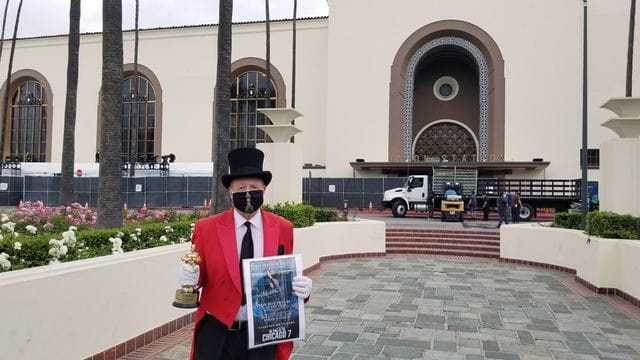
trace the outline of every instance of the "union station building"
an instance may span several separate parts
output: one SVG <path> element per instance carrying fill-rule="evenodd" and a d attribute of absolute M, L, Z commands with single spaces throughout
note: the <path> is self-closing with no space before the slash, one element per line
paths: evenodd
<path fill-rule="evenodd" d="M 546 179 L 579 179 L 582 120 L 582 68 L 583 0 L 545 0 L 533 2 L 498 0 L 492 2 L 471 0 L 440 1 L 408 0 L 373 3 L 369 0 L 329 1 L 329 17 L 299 19 L 297 26 L 296 110 L 303 114 L 294 124 L 303 131 L 291 140 L 302 146 L 305 174 L 315 177 L 337 178 L 402 176 L 427 172 L 432 166 L 443 163 L 476 166 L 482 176 Z M 140 86 L 137 93 L 139 119 L 138 140 L 131 139 L 134 32 L 124 32 L 123 117 L 123 156 L 136 144 L 140 155 L 153 156 L 174 153 L 178 162 L 195 163 L 211 162 L 217 27 L 211 24 L 149 29 L 140 31 L 139 66 Z M 1 92 L 10 91 L 10 106 L 4 127 L 6 155 L 36 162 L 61 162 L 66 84 L 67 35 L 18 39 L 11 83 L 2 83 Z M 271 140 L 255 125 L 265 124 L 265 117 L 256 110 L 265 106 L 268 97 L 272 107 L 292 107 L 292 20 L 276 20 L 271 25 L 272 82 L 268 90 L 265 78 L 265 26 L 263 22 L 238 23 L 233 25 L 231 146 L 250 146 Z M 613 115 L 600 107 L 610 97 L 624 96 L 629 14 L 627 1 L 593 0 L 588 3 L 588 66 L 589 180 L 598 181 L 599 144 L 617 135 L 599 125 Z M 81 36 L 76 137 L 76 163 L 92 163 L 100 143 L 101 33 L 88 33 Z M 0 72 L 6 73 L 11 41 L 6 41 Z"/>

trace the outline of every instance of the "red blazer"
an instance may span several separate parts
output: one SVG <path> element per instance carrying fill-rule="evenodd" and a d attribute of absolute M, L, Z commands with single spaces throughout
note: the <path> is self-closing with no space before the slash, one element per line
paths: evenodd
<path fill-rule="evenodd" d="M 197 332 L 199 323 L 207 311 L 227 326 L 231 326 L 240 307 L 241 299 L 241 285 L 234 219 L 234 209 L 200 220 L 196 223 L 192 241 L 201 258 L 199 286 L 201 286 L 200 305 L 197 310 L 195 322 L 194 339 Z M 284 245 L 284 254 L 291 254 L 293 249 L 293 226 L 291 222 L 277 215 L 261 210 L 264 234 L 264 256 L 276 256 L 279 245 Z M 292 342 L 276 344 L 276 360 L 285 360 L 289 358 L 293 348 Z M 192 342 L 191 359 L 194 355 L 194 342 Z"/>

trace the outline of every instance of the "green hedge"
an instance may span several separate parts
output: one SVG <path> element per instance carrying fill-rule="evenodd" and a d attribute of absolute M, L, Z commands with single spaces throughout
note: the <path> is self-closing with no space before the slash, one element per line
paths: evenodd
<path fill-rule="evenodd" d="M 315 208 L 315 221 L 318 222 L 331 222 L 336 221 L 338 220 L 338 216 L 337 211 L 333 209 L 321 208 Z"/>
<path fill-rule="evenodd" d="M 264 209 L 278 215 L 283 217 L 292 222 L 295 228 L 306 227 L 314 225 L 315 221 L 315 207 L 301 203 L 295 204 L 287 202 L 284 204 L 277 204 L 272 207 L 268 206 L 264 206 Z"/>
<path fill-rule="evenodd" d="M 636 225 L 639 218 L 635 218 L 631 215 L 620 215 L 612 212 L 604 211 L 596 211 L 588 214 L 585 232 L 590 235 L 606 238 L 633 239 L 640 239 L 640 235 L 637 230 Z"/>
<path fill-rule="evenodd" d="M 338 215 L 336 211 L 332 209 L 318 208 L 303 203 L 295 204 L 288 202 L 281 204 L 277 204 L 273 206 L 265 205 L 262 207 L 266 210 L 283 217 L 292 222 L 295 228 L 307 227 L 315 224 L 315 222 L 330 222 L 338 220 Z"/>
<path fill-rule="evenodd" d="M 112 244 L 108 238 L 115 238 L 120 232 L 122 243 L 121 249 L 125 252 L 190 241 L 192 221 L 182 221 L 173 223 L 150 223 L 138 226 L 131 226 L 118 229 L 95 229 L 79 230 L 75 232 L 76 242 L 75 247 L 68 246 L 68 252 L 57 260 L 63 262 L 108 255 L 112 254 Z M 12 265 L 11 270 L 47 265 L 53 258 L 49 253 L 51 239 L 61 240 L 63 235 L 55 233 L 44 233 L 35 235 L 6 236 L 0 242 L 0 251 L 8 254 Z M 15 249 L 14 245 L 18 241 L 21 245 L 21 249 Z M 139 236 L 136 229 L 140 229 Z"/>
<path fill-rule="evenodd" d="M 573 213 L 563 212 L 556 214 L 554 220 L 554 224 L 559 227 L 570 229 L 578 229 L 581 221 L 581 213 Z"/>
<path fill-rule="evenodd" d="M 636 225 L 639 219 L 629 215 L 620 215 L 612 212 L 604 211 L 595 211 L 587 213 L 587 218 L 585 230 L 585 234 L 606 238 L 629 239 L 640 239 L 640 234 L 637 230 Z M 554 224 L 559 227 L 570 229 L 578 229 L 581 221 L 581 213 L 559 213 L 555 215 Z"/>

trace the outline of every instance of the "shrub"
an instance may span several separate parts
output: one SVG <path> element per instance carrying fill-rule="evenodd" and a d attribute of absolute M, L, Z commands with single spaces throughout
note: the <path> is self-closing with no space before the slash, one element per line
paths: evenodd
<path fill-rule="evenodd" d="M 337 211 L 333 209 L 319 208 L 315 208 L 315 221 L 318 222 L 330 222 L 337 221 L 338 217 Z"/>
<path fill-rule="evenodd" d="M 315 222 L 315 216 L 316 210 L 313 206 L 300 203 L 301 204 L 295 204 L 288 202 L 284 204 L 277 204 L 272 207 L 268 206 L 264 206 L 264 209 L 278 215 L 283 217 L 292 222 L 294 227 L 296 228 L 312 226 Z"/>
<path fill-rule="evenodd" d="M 597 212 L 592 212 L 587 215 L 587 221 L 585 231 L 588 235 L 592 235 L 607 238 L 632 239 L 640 239 L 640 235 L 637 230 L 636 226 L 638 219 L 630 215 L 620 215 L 612 212 L 604 211 L 595 211 Z"/>
<path fill-rule="evenodd" d="M 0 242 L 0 253 L 8 254 L 8 259 L 11 263 L 11 270 L 46 265 L 52 262 L 64 262 L 101 256 L 190 241 L 192 228 L 189 220 L 169 224 L 156 222 L 147 223 L 137 226 L 131 225 L 118 229 L 81 229 L 74 233 L 73 241 L 64 241 L 65 236 L 61 233 L 45 233 L 33 235 L 5 236 Z M 51 252 L 52 246 L 51 241 L 59 241 L 62 238 L 67 252 L 59 256 L 53 256 Z M 115 239 L 120 239 L 117 246 Z"/>
<path fill-rule="evenodd" d="M 554 224 L 559 227 L 570 229 L 578 229 L 581 221 L 581 213 L 575 213 L 563 212 L 556 214 L 554 220 Z"/>

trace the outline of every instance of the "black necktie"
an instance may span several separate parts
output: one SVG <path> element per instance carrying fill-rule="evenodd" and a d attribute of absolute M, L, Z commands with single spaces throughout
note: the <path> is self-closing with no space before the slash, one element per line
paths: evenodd
<path fill-rule="evenodd" d="M 253 242 L 251 231 L 251 223 L 248 221 L 244 223 L 247 229 L 242 241 L 241 247 L 240 258 L 240 272 L 242 288 L 242 296 L 241 305 L 246 305 L 246 298 L 244 286 L 244 281 L 242 260 L 245 259 L 253 258 L 254 253 Z"/>

